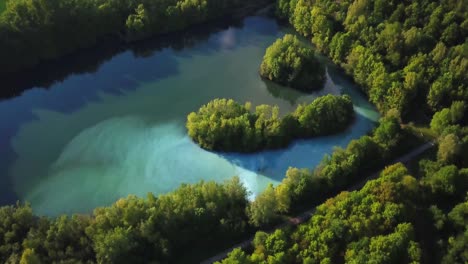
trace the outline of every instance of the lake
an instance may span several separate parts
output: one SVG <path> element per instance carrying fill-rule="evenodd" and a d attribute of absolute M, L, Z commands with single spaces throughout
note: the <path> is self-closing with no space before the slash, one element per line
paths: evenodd
<path fill-rule="evenodd" d="M 325 58 L 320 58 L 327 67 L 327 82 L 324 89 L 312 94 L 306 94 L 262 80 L 257 71 L 267 47 L 291 30 L 278 24 L 273 18 L 258 15 L 202 32 L 196 30 L 166 39 L 163 46 L 156 40 L 147 41 L 127 49 L 119 49 L 101 57 L 99 62 L 89 65 L 77 58 L 62 67 L 56 66 L 50 70 L 38 69 L 45 81 L 29 80 L 30 77 L 18 78 L 15 82 L 32 85 L 20 95 L 0 101 L 0 204 L 10 204 L 18 200 L 30 202 L 36 214 L 52 216 L 65 213 L 87 213 L 96 207 L 110 205 L 118 199 L 133 194 L 144 197 L 149 191 L 159 195 L 174 190 L 183 183 L 195 183 L 202 180 L 222 182 L 236 175 L 250 192 L 251 199 L 270 183 L 277 184 L 282 180 L 288 167 L 314 168 L 326 154 L 330 154 L 335 146 L 346 146 L 348 142 L 370 132 L 379 116 L 375 109 L 352 83 L 332 64 Z M 283 113 L 294 110 L 298 104 L 310 102 L 319 95 L 331 94 L 349 94 L 352 98 L 357 116 L 353 125 L 345 132 L 332 136 L 296 141 L 286 149 L 252 154 L 218 153 L 203 150 L 190 140 L 185 129 L 186 116 L 214 98 L 231 98 L 241 102 L 250 101 L 253 105 L 264 104 L 278 105 Z M 65 68 L 74 66 L 85 69 L 66 72 Z"/>

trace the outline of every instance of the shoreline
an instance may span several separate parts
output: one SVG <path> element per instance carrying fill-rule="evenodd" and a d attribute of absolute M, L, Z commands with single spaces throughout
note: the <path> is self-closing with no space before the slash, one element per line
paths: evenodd
<path fill-rule="evenodd" d="M 23 92 L 35 88 L 43 88 L 47 89 L 57 82 L 62 81 L 69 76 L 75 74 L 95 72 L 102 64 L 118 54 L 129 50 L 135 53 L 142 51 L 153 51 L 173 46 L 178 46 L 178 43 L 186 43 L 185 39 L 204 38 L 212 33 L 234 25 L 247 16 L 266 15 L 274 6 L 267 1 L 263 1 L 238 9 L 229 15 L 212 19 L 196 24 L 192 25 L 185 29 L 161 34 L 155 34 L 143 39 L 128 41 L 121 37 L 117 36 L 109 36 L 94 45 L 76 50 L 53 59 L 40 61 L 37 65 L 22 68 L 16 71 L 6 72 L 0 72 L 0 77 L 3 81 L 5 89 L 0 90 L 0 101 L 20 96 Z"/>

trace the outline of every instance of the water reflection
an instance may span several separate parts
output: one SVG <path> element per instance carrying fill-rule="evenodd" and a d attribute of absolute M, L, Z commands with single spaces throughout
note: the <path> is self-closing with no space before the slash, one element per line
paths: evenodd
<path fill-rule="evenodd" d="M 76 212 L 87 212 L 95 207 L 110 204 L 118 198 L 130 194 L 144 195 L 148 192 L 165 193 L 178 187 L 182 183 L 193 183 L 203 179 L 221 181 L 237 175 L 254 196 L 270 183 L 276 184 L 282 179 L 287 168 L 291 166 L 312 168 L 335 146 L 344 146 L 352 139 L 367 133 L 374 125 L 376 112 L 351 83 L 336 76 L 340 74 L 329 70 L 326 88 L 315 93 L 305 94 L 263 81 L 257 73 L 266 47 L 286 33 L 274 20 L 266 17 L 249 17 L 234 26 L 227 26 L 222 30 L 199 36 L 180 37 L 180 42 L 169 43 L 165 48 L 149 41 L 114 56 L 91 73 L 74 74 L 53 84 L 49 90 L 32 89 L 15 98 L 0 102 L 0 156 L 2 202 L 11 203 L 17 198 L 31 202 L 35 211 L 40 214 L 51 215 Z M 359 116 L 349 130 L 337 135 L 309 140 L 296 141 L 287 149 L 247 155 L 209 152 L 201 149 L 187 137 L 185 127 L 186 115 L 214 98 L 232 98 L 240 102 L 251 101 L 253 105 L 264 104 L 278 105 L 284 113 L 294 110 L 298 104 L 309 102 L 316 97 L 328 93 L 347 93 L 351 95 Z"/>

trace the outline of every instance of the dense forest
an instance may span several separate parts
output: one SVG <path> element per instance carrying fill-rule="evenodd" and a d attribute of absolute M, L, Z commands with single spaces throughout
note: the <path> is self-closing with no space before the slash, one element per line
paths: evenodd
<path fill-rule="evenodd" d="M 342 131 L 348 127 L 354 119 L 353 105 L 349 96 L 339 96 L 327 95 L 316 99 L 308 105 L 301 105 L 293 112 L 283 117 L 279 117 L 279 110 L 278 106 L 261 105 L 257 106 L 254 112 L 251 112 L 251 104 L 247 102 L 244 106 L 232 100 L 222 99 L 216 99 L 201 107 L 198 112 L 190 113 L 187 118 L 187 127 L 189 136 L 202 147 L 209 150 L 244 152 L 252 152 L 267 149 L 273 149 L 287 146 L 294 139 L 334 134 Z"/>
<path fill-rule="evenodd" d="M 289 215 L 322 203 L 308 222 L 298 227 L 278 229 L 272 233 L 258 232 L 250 249 L 235 249 L 223 263 L 468 263 L 468 152 L 468 59 L 468 1 L 440 0 L 395 1 L 391 0 L 277 0 L 277 16 L 292 24 L 298 32 L 311 40 L 317 50 L 325 54 L 344 69 L 363 89 L 382 114 L 379 124 L 370 134 L 350 142 L 346 148 L 338 148 L 314 169 L 289 168 L 282 183 L 275 187 L 271 185 L 251 202 L 246 199 L 247 192 L 237 178 L 224 184 L 206 183 L 182 186 L 174 192 L 156 197 L 150 194 L 147 198 L 130 197 L 121 199 L 111 206 L 96 209 L 92 215 L 63 216 L 52 218 L 34 216 L 28 204 L 0 207 L 0 263 L 172 263 L 190 248 L 217 246 L 222 242 L 238 240 L 252 231 L 273 226 Z M 178 1 L 82 0 L 78 1 L 18 0 L 7 2 L 7 9 L 0 17 L 0 71 L 13 70 L 90 45 L 109 35 L 117 35 L 129 39 L 140 38 L 152 34 L 177 30 L 222 14 L 247 3 L 240 1 Z M 434 140 L 437 144 L 435 151 L 412 167 L 396 164 L 385 168 L 378 179 L 369 182 L 360 191 L 344 192 L 326 200 L 386 165 L 397 157 L 427 140 Z M 258 118 L 264 109 L 268 114 L 259 122 L 262 126 L 260 139 L 265 143 L 265 133 L 281 124 L 273 108 L 261 109 L 252 114 L 245 107 L 231 102 L 242 116 Z M 296 110 L 310 121 L 309 110 L 307 105 Z"/>
<path fill-rule="evenodd" d="M 181 256 L 177 255 L 194 247 L 193 242 L 201 246 L 212 246 L 216 241 L 234 239 L 245 232 L 247 225 L 247 218 L 245 213 L 247 191 L 236 177 L 235 178 L 224 184 L 217 184 L 212 182 L 193 185 L 184 185 L 172 193 L 155 197 L 150 193 L 146 199 L 132 196 L 120 200 L 110 207 L 96 209 L 92 216 L 85 215 L 63 216 L 54 219 L 35 217 L 29 205 L 8 206 L 0 208 L 0 262 L 28 264 L 43 263 L 167 263 Z M 200 242 L 200 237 L 207 238 Z"/>
<path fill-rule="evenodd" d="M 54 59 L 82 48 L 90 47 L 101 41 L 111 40 L 130 41 L 149 37 L 149 36 L 183 30 L 192 25 L 201 23 L 231 14 L 236 10 L 250 5 L 261 6 L 268 0 L 255 2 L 240 0 L 79 0 L 6 0 L 6 10 L 0 13 L 0 73 L 11 72 L 27 67 L 36 65 L 42 61 Z"/>
<path fill-rule="evenodd" d="M 325 81 L 325 69 L 315 57 L 313 49 L 304 45 L 297 37 L 289 34 L 287 34 L 281 39 L 279 39 L 268 48 L 260 67 L 260 75 L 265 78 L 284 85 L 304 91 L 309 92 L 323 88 Z"/>
<path fill-rule="evenodd" d="M 381 0 L 345 0 L 341 1 L 329 0 L 277 0 L 277 15 L 290 22 L 299 33 L 309 38 L 319 51 L 327 55 L 337 64 L 342 66 L 364 90 L 371 100 L 382 112 L 395 108 L 403 114 L 408 114 L 415 108 L 410 107 L 423 105 L 429 110 L 439 110 L 450 105 L 453 100 L 468 100 L 467 48 L 468 22 L 467 0 L 455 1 L 450 0 L 436 1 L 425 0 L 409 1 Z"/>
<path fill-rule="evenodd" d="M 387 167 L 377 180 L 370 181 L 359 191 L 343 192 L 320 205 L 309 221 L 296 229 L 290 228 L 279 229 L 271 233 L 257 232 L 251 248 L 246 251 L 235 248 L 222 263 L 468 263 L 467 193 L 468 189 L 468 109 L 466 104 L 468 97 L 467 67 L 468 3 L 464 1 L 334 1 L 278 0 L 277 15 L 291 23 L 300 34 L 310 38 L 314 45 L 352 76 L 385 116 L 371 138 L 365 136 L 349 145 L 346 150 L 338 149 L 312 172 L 291 168 L 282 184 L 271 192 L 280 211 L 283 207 L 282 197 L 287 197 L 286 212 L 303 203 L 313 204 L 321 190 L 320 175 L 335 176 L 332 186 L 341 186 L 343 181 L 354 181 L 370 171 L 369 161 L 379 163 L 379 158 L 385 159 L 405 143 L 387 132 L 400 130 L 424 133 L 411 124 L 402 127 L 401 118 L 429 125 L 430 138 L 435 138 L 438 144 L 436 152 L 427 154 L 431 158 L 420 160 L 411 173 L 403 164 L 397 164 Z M 420 119 L 425 115 L 433 115 L 431 122 Z M 394 123 L 381 124 L 390 118 Z M 282 188 L 288 193 L 282 196 Z M 358 147 L 351 147 L 358 142 Z"/>
<path fill-rule="evenodd" d="M 424 168 L 419 179 L 412 176 L 402 163 L 387 167 L 377 180 L 369 181 L 361 190 L 352 192 L 343 192 L 320 205 L 310 220 L 296 229 L 279 229 L 272 233 L 256 232 L 251 254 L 235 248 L 222 263 L 422 263 L 466 263 L 468 250 L 467 240 L 468 222 L 466 192 L 468 188 L 468 169 L 459 169 L 453 165 L 443 165 L 439 162 L 423 161 L 421 166 Z"/>

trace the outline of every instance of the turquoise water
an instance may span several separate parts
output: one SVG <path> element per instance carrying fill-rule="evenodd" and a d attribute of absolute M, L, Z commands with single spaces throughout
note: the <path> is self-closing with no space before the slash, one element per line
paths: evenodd
<path fill-rule="evenodd" d="M 287 31 L 270 18 L 253 16 L 245 19 L 239 24 L 209 34 L 203 39 L 196 38 L 184 47 L 160 49 L 142 54 L 126 51 L 114 56 L 91 73 L 73 74 L 55 83 L 47 90 L 36 88 L 29 90 L 18 97 L 0 102 L 0 128 L 3 134 L 0 153 L 2 157 L 0 182 L 3 187 L 2 203 L 10 203 L 17 199 L 30 202 L 35 212 L 41 215 L 88 212 L 97 207 L 111 204 L 118 198 L 132 194 L 143 196 L 150 192 L 161 194 L 175 189 L 183 183 L 193 183 L 203 180 L 223 181 L 237 175 L 251 193 L 251 199 L 270 183 L 276 184 L 280 182 L 289 166 L 312 168 L 336 146 L 345 146 L 351 139 L 358 138 L 372 129 L 378 116 L 375 110 L 349 81 L 326 60 L 328 79 L 324 89 L 314 94 L 305 94 L 261 80 L 258 71 L 265 49 Z M 250 101 L 254 105 L 266 103 L 278 105 L 283 113 L 293 110 L 299 103 L 311 102 L 315 97 L 329 93 L 351 95 L 358 116 L 354 124 L 346 131 L 337 135 L 293 142 L 289 148 L 278 151 L 269 151 L 253 154 L 215 153 L 202 150 L 187 137 L 185 126 L 186 115 L 214 98 L 232 98 L 241 102 Z"/>

